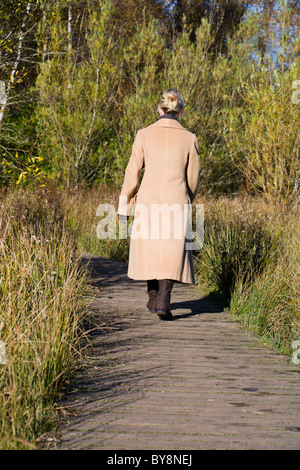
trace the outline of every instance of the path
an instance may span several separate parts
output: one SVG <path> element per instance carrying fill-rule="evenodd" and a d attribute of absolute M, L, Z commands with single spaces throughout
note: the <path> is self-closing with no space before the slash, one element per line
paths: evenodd
<path fill-rule="evenodd" d="M 126 276 L 126 264 L 92 256 L 91 263 L 95 283 L 102 287 L 91 306 L 98 324 L 106 327 L 94 331 L 90 336 L 93 345 L 86 352 L 82 370 L 78 373 L 63 404 L 77 411 L 63 424 L 59 449 L 163 450 L 230 449 L 300 449 L 300 367 L 292 364 L 289 359 L 266 348 L 250 333 L 233 320 L 230 314 L 217 307 L 208 300 L 200 299 L 195 288 L 176 284 L 172 296 L 172 309 L 175 319 L 172 323 L 160 321 L 156 314 L 149 314 L 145 308 L 146 296 L 146 283 L 130 281 Z"/>

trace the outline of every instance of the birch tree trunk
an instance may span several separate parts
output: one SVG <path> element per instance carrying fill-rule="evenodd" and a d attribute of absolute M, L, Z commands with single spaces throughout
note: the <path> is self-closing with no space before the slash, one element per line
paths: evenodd
<path fill-rule="evenodd" d="M 70 57 L 72 50 L 72 4 L 70 3 L 68 7 L 68 53 Z"/>
<path fill-rule="evenodd" d="M 3 124 L 3 120 L 5 112 L 9 98 L 12 87 L 15 80 L 16 73 L 21 59 L 23 48 L 23 44 L 27 22 L 30 14 L 32 4 L 28 2 L 26 10 L 20 32 L 18 38 L 18 43 L 17 54 L 16 59 L 13 65 L 9 80 L 6 89 L 5 97 L 2 98 L 0 105 L 0 131 Z"/>

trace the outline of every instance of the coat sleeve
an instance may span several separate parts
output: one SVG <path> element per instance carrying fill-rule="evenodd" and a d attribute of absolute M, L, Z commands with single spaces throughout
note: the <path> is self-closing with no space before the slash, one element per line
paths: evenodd
<path fill-rule="evenodd" d="M 118 214 L 128 216 L 131 207 L 133 206 L 135 197 L 136 190 L 140 179 L 141 172 L 144 166 L 144 156 L 141 135 L 139 130 L 134 141 L 132 148 L 132 153 L 125 171 L 125 175 L 119 200 Z"/>
<path fill-rule="evenodd" d="M 192 145 L 190 149 L 187 166 L 186 176 L 189 196 L 192 203 L 196 196 L 198 189 L 199 185 L 199 181 L 200 175 L 202 170 L 199 158 L 199 146 L 198 141 L 196 135 L 192 141 Z"/>

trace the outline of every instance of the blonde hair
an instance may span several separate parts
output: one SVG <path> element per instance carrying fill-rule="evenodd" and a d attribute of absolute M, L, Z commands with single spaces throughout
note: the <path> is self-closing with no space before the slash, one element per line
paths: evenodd
<path fill-rule="evenodd" d="M 168 114 L 177 115 L 181 110 L 183 116 L 184 112 L 184 100 L 182 95 L 178 90 L 174 88 L 171 88 L 166 90 L 163 94 L 160 102 L 159 105 L 164 112 L 164 113 Z"/>

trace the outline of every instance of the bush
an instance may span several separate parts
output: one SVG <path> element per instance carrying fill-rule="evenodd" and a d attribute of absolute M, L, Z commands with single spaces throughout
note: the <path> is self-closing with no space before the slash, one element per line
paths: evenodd
<path fill-rule="evenodd" d="M 232 113 L 231 130 L 228 135 L 229 148 L 234 160 L 246 179 L 249 190 L 255 193 L 259 193 L 270 200 L 277 200 L 284 203 L 289 202 L 297 196 L 299 174 L 299 150 L 300 138 L 299 133 L 300 107 L 291 102 L 293 80 L 295 79 L 295 72 L 292 68 L 284 72 L 268 71 L 266 67 L 255 73 L 245 82 L 241 93 L 244 102 L 239 113 L 237 109 Z"/>

